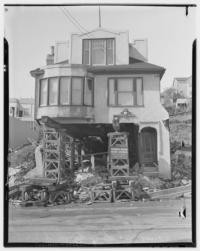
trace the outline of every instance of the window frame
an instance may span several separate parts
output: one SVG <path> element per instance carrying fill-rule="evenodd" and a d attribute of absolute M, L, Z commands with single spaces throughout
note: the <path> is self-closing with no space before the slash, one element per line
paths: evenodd
<path fill-rule="evenodd" d="M 48 106 L 49 100 L 49 79 L 47 78 L 43 78 L 39 80 L 39 105 L 40 107 L 44 107 Z M 42 80 L 47 80 L 47 97 L 46 104 L 41 104 L 41 86 Z"/>
<path fill-rule="evenodd" d="M 61 76 L 55 76 L 47 78 L 43 78 L 39 80 L 39 107 L 68 107 L 66 106 L 78 107 L 82 106 L 87 107 L 94 107 L 94 78 L 86 76 L 69 76 L 63 75 Z M 72 90 L 73 78 L 80 78 L 81 80 L 81 104 L 75 105 L 77 104 L 72 104 Z M 61 82 L 61 78 L 69 78 L 70 83 L 69 86 L 69 104 L 61 104 L 60 100 Z M 49 93 L 50 95 L 49 89 L 49 85 L 50 81 L 48 81 L 52 78 L 57 78 L 58 80 L 58 89 L 57 100 L 57 104 L 49 104 Z M 84 94 L 85 80 L 87 79 L 91 79 L 92 81 L 92 105 L 85 105 L 84 100 Z M 47 79 L 47 101 L 45 105 L 41 105 L 41 86 L 42 80 L 44 80 Z"/>
<path fill-rule="evenodd" d="M 58 106 L 60 101 L 59 99 L 60 89 L 60 78 L 58 77 L 52 77 L 48 78 L 48 95 L 47 99 L 48 103 L 48 106 Z M 49 100 L 50 102 L 50 79 L 57 79 L 58 83 L 57 81 L 57 96 L 56 100 L 57 100 L 56 104 L 50 104 Z"/>
<path fill-rule="evenodd" d="M 144 107 L 144 96 L 143 81 L 143 77 L 109 77 L 107 80 L 107 106 L 110 107 Z M 133 105 L 119 105 L 118 102 L 118 93 L 128 93 L 133 93 Z M 132 79 L 132 92 L 128 91 L 120 91 L 118 92 L 117 87 L 118 89 L 118 80 L 121 79 Z M 142 105 L 138 105 L 137 102 L 137 92 L 136 79 L 141 79 L 142 81 Z M 110 93 L 109 82 L 110 80 L 114 80 L 114 87 L 115 91 L 114 92 L 114 96 L 115 104 L 110 104 L 110 99 L 109 101 Z"/>
<path fill-rule="evenodd" d="M 110 38 L 96 38 L 92 39 L 88 38 L 89 39 L 83 39 L 82 42 L 82 63 L 83 65 L 96 66 L 111 65 L 115 65 L 116 58 L 115 54 L 116 50 L 115 51 L 116 46 L 115 39 L 114 37 Z M 105 44 L 105 63 L 101 64 L 93 64 L 92 61 L 92 41 L 96 41 L 94 40 L 103 40 Z M 113 62 L 112 64 L 108 64 L 107 53 L 107 48 L 108 44 L 107 40 L 112 40 L 113 42 Z M 85 40 L 89 41 L 89 64 L 84 64 L 84 41 L 87 41 Z"/>
<path fill-rule="evenodd" d="M 86 76 L 84 77 L 83 90 L 83 106 L 90 107 L 94 107 L 94 79 L 95 78 Z M 85 97 L 84 99 L 85 95 L 85 84 L 87 79 L 93 80 L 92 81 L 92 104 L 90 105 L 85 104 Z"/>

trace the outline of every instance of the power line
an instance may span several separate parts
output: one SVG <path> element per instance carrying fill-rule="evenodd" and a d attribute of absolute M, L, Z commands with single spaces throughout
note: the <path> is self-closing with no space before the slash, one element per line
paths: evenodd
<path fill-rule="evenodd" d="M 60 6 L 59 8 L 63 13 L 68 20 L 75 26 L 76 26 L 76 27 L 82 34 L 86 32 L 86 33 L 89 33 L 89 31 L 84 28 L 72 15 L 68 10 L 63 7 L 63 10 Z M 90 36 L 87 34 L 86 34 L 88 38 Z"/>
<path fill-rule="evenodd" d="M 88 33 L 88 30 L 85 29 L 80 23 L 81 22 L 77 22 L 79 21 L 74 17 L 72 15 L 69 11 L 69 9 L 68 11 L 65 7 L 64 9 L 68 14 L 77 24 L 81 29 Z"/>
<path fill-rule="evenodd" d="M 63 13 L 66 18 L 74 25 L 77 26 L 75 27 L 79 29 L 78 30 L 82 33 L 84 32 L 79 28 L 81 27 L 78 27 L 76 23 L 71 19 L 69 15 L 67 15 L 67 13 L 60 7 L 58 7 Z"/>

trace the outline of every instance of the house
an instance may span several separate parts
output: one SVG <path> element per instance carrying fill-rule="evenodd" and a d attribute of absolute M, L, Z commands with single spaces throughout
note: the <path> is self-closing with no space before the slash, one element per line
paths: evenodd
<path fill-rule="evenodd" d="M 129 43 L 129 31 L 114 31 L 98 28 L 90 32 L 83 34 L 71 34 L 70 40 L 66 42 L 58 42 L 52 49 L 51 53 L 47 55 L 47 64 L 44 66 L 31 71 L 31 75 L 35 78 L 35 117 L 38 122 L 45 127 L 49 128 L 53 128 L 61 134 L 66 134 L 74 139 L 81 141 L 82 137 L 96 136 L 101 137 L 107 145 L 107 134 L 114 131 L 113 126 L 113 121 L 119 121 L 120 131 L 129 132 L 129 148 L 130 168 L 134 169 L 134 165 L 138 164 L 141 169 L 145 174 L 150 176 L 154 174 L 166 178 L 171 178 L 169 131 L 169 115 L 160 102 L 160 81 L 165 71 L 163 67 L 148 63 L 148 59 L 147 40 L 143 39 Z"/>
<path fill-rule="evenodd" d="M 37 126 L 35 121 L 34 120 L 34 99 L 30 98 L 22 98 L 18 99 L 14 98 L 10 98 L 9 101 L 9 147 L 13 149 L 14 149 L 28 143 L 30 141 L 27 139 L 35 140 L 39 139 L 38 138 L 39 129 Z"/>
<path fill-rule="evenodd" d="M 34 99 L 32 98 L 22 98 L 18 99 L 14 98 L 10 98 L 9 101 L 9 116 L 17 118 L 24 121 L 34 121 Z"/>
<path fill-rule="evenodd" d="M 190 99 L 192 98 L 192 78 L 190 75 L 190 77 L 174 78 L 173 85 L 173 86 L 177 91 L 180 94 L 184 97 Z"/>

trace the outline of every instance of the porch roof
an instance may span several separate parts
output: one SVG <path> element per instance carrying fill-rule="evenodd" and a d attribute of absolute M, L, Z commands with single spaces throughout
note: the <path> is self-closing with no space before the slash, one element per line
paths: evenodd
<path fill-rule="evenodd" d="M 139 62 L 135 63 L 126 65 L 112 65 L 98 66 L 94 66 L 88 67 L 87 71 L 96 74 L 118 74 L 137 73 L 153 73 L 160 74 L 160 77 L 161 79 L 165 71 L 165 68 L 152 64 L 144 62 Z"/>

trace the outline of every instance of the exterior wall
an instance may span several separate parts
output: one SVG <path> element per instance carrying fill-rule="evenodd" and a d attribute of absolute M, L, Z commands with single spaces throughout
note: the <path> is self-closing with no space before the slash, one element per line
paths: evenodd
<path fill-rule="evenodd" d="M 177 93 L 178 92 L 183 95 L 184 95 L 185 98 L 191 98 L 192 96 L 192 79 L 191 77 L 186 79 L 180 80 L 176 79 L 174 80 L 174 84 L 173 84 L 175 89 L 177 89 Z"/>
<path fill-rule="evenodd" d="M 70 54 L 69 41 L 58 41 L 60 42 L 56 42 L 55 51 L 54 63 L 58 63 L 66 60 L 69 59 Z"/>
<path fill-rule="evenodd" d="M 23 112 L 23 118 L 28 118 L 32 119 L 30 118 L 34 119 L 34 104 L 31 104 L 21 103 L 22 108 Z"/>
<path fill-rule="evenodd" d="M 93 31 L 87 34 L 79 35 L 81 34 L 72 34 L 71 37 L 71 44 L 70 46 L 71 50 L 71 54 L 70 63 L 73 64 L 82 64 L 82 40 L 84 39 L 105 38 L 114 38 L 115 40 L 115 59 L 116 65 L 125 64 L 129 64 L 129 39 L 128 32 L 111 32 L 101 29 Z"/>
<path fill-rule="evenodd" d="M 112 123 L 113 115 L 118 115 L 123 111 L 125 107 L 109 107 L 107 103 L 108 101 L 108 78 L 113 77 L 122 77 L 122 75 L 98 75 L 94 77 L 94 107 L 85 107 L 77 106 L 79 107 L 67 106 L 57 106 L 39 107 L 39 80 L 36 80 L 36 95 L 35 99 L 36 107 L 36 118 L 41 118 L 41 116 L 60 117 L 82 116 L 87 117 L 94 118 L 94 123 Z M 133 113 L 139 121 L 157 121 L 168 118 L 168 114 L 161 104 L 160 101 L 160 79 L 158 75 L 154 74 L 149 74 L 137 75 L 124 75 L 124 77 L 143 77 L 144 102 L 144 106 L 136 107 L 126 107 L 129 111 Z M 87 71 L 83 68 L 58 67 L 51 66 L 46 69 L 45 74 L 41 77 L 44 78 L 59 76 L 85 76 Z M 136 122 L 134 121 L 128 121 L 131 122 Z"/>

